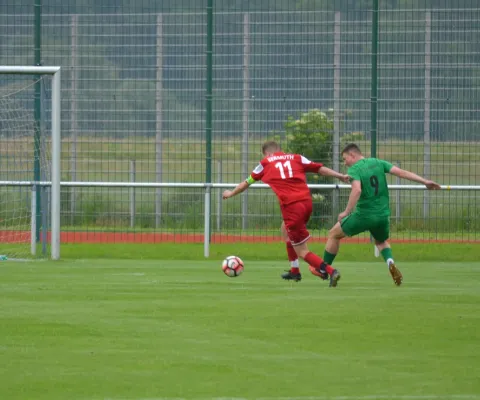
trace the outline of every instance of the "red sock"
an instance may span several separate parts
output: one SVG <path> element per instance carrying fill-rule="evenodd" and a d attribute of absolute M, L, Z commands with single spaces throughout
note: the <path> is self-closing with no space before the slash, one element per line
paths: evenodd
<path fill-rule="evenodd" d="M 310 265 L 317 269 L 319 269 L 324 261 L 323 259 L 314 253 L 310 252 L 304 257 L 304 261 L 308 263 Z M 334 269 L 330 265 L 326 264 L 325 265 L 325 271 L 330 275 L 333 273 Z"/>
<path fill-rule="evenodd" d="M 296 260 L 298 260 L 298 256 L 295 251 L 290 241 L 287 241 L 286 243 L 286 247 L 289 261 L 292 262 Z M 290 271 L 295 274 L 301 273 L 299 267 L 291 267 Z"/>
<path fill-rule="evenodd" d="M 286 247 L 289 261 L 294 261 L 298 259 L 298 257 L 293 246 L 292 245 L 290 241 L 287 241 L 286 243 Z"/>
<path fill-rule="evenodd" d="M 330 276 L 333 273 L 334 269 L 331 265 L 327 264 L 325 264 L 325 270 Z"/>

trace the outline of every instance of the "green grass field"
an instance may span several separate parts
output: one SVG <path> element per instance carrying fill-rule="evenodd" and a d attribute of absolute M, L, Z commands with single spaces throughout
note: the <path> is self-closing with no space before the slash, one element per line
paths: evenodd
<path fill-rule="evenodd" d="M 155 138 L 136 137 L 134 141 L 130 139 L 83 137 L 78 138 L 77 149 L 77 180 L 86 181 L 130 181 L 130 162 L 136 160 L 136 176 L 138 182 L 155 181 L 155 161 L 156 155 Z M 480 173 L 480 144 L 476 142 L 432 142 L 430 160 L 432 178 L 443 184 L 475 184 Z M 162 155 L 163 177 L 165 182 L 205 182 L 205 143 L 199 139 L 164 139 L 162 143 Z M 2 139 L 3 146 L 0 150 L 0 167 L 9 173 L 10 179 L 31 179 L 29 172 L 33 170 L 33 156 L 28 156 L 33 150 L 33 136 L 28 138 Z M 223 161 L 221 169 L 224 182 L 236 183 L 244 178 L 240 167 L 241 161 L 237 155 L 241 154 L 242 144 L 235 138 L 230 139 L 217 139 L 212 141 L 212 168 L 213 180 L 216 181 L 218 173 L 218 161 Z M 424 151 L 423 142 L 412 141 L 386 140 L 378 140 L 378 157 L 387 159 L 394 163 L 401 162 L 402 167 L 422 174 L 424 165 Z M 249 168 L 254 168 L 261 158 L 261 145 L 270 135 L 263 137 L 251 137 L 249 141 L 249 151 L 248 156 Z M 66 138 L 62 140 L 62 180 L 70 180 L 71 153 L 72 141 Z M 364 140 L 357 142 L 369 156 L 370 141 Z M 21 164 L 22 168 L 12 168 L 12 160 Z M 393 177 L 390 183 L 396 183 Z"/>
<path fill-rule="evenodd" d="M 172 261 L 92 259 L 54 262 L 1 262 L 0 386 L 3 399 L 208 399 L 219 398 L 323 400 L 393 400 L 480 399 L 480 289 L 480 263 L 400 263 L 405 284 L 397 289 L 382 263 L 337 263 L 343 275 L 338 287 L 330 290 L 324 282 L 305 272 L 303 282 L 294 284 L 278 279 L 283 267 L 276 261 L 246 262 L 246 272 L 234 280 L 222 274 L 218 261 Z"/>

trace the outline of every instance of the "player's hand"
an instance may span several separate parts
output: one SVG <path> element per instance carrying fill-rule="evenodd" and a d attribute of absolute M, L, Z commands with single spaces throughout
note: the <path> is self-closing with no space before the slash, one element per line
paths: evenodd
<path fill-rule="evenodd" d="M 427 180 L 425 184 L 426 187 L 430 190 L 440 190 L 441 188 L 441 186 L 435 182 L 433 181 Z"/>
<path fill-rule="evenodd" d="M 346 183 L 350 183 L 350 177 L 348 175 L 344 175 L 340 178 L 339 178 L 342 182 Z"/>
<path fill-rule="evenodd" d="M 232 197 L 232 191 L 228 190 L 225 190 L 223 193 L 223 199 L 227 199 L 231 197 Z"/>
<path fill-rule="evenodd" d="M 344 218 L 348 215 L 350 214 L 345 211 L 341 213 L 338 216 L 338 222 L 341 222 L 343 219 Z"/>

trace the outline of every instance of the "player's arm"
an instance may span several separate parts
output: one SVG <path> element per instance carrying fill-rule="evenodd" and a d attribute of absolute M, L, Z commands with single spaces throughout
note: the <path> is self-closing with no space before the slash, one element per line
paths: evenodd
<path fill-rule="evenodd" d="M 225 190 L 223 193 L 223 199 L 227 199 L 243 192 L 248 189 L 248 187 L 252 184 L 256 182 L 255 176 L 256 178 L 255 170 L 246 180 L 240 183 L 232 190 Z"/>
<path fill-rule="evenodd" d="M 352 186 L 351 191 L 347 205 L 344 212 L 341 214 L 345 214 L 345 216 L 351 213 L 354 209 L 360 197 L 361 193 L 361 182 L 358 180 L 354 180 L 352 183 L 351 188 Z"/>
<path fill-rule="evenodd" d="M 248 189 L 249 186 L 255 182 L 262 179 L 264 172 L 264 168 L 263 161 L 261 161 L 246 180 L 238 184 L 232 191 L 226 189 L 223 193 L 223 199 L 227 199 L 243 192 Z"/>
<path fill-rule="evenodd" d="M 346 175 L 337 172 L 329 168 L 325 167 L 322 163 L 312 162 L 302 155 L 301 158 L 302 163 L 305 172 L 317 173 L 323 176 L 328 176 L 336 178 L 346 183 L 350 182 L 349 181 L 349 177 Z"/>
<path fill-rule="evenodd" d="M 225 190 L 223 193 L 223 199 L 227 199 L 243 192 L 247 189 L 248 189 L 249 185 L 246 180 L 237 185 L 233 190 Z"/>
<path fill-rule="evenodd" d="M 441 188 L 440 185 L 433 181 L 424 178 L 410 171 L 404 170 L 394 165 L 389 172 L 394 175 L 401 178 L 416 182 L 425 185 L 428 189 L 433 190 L 437 190 Z"/>
<path fill-rule="evenodd" d="M 322 165 L 318 170 L 318 174 L 325 176 L 328 176 L 336 178 L 346 183 L 348 183 L 350 178 L 346 175 L 342 174 Z"/>

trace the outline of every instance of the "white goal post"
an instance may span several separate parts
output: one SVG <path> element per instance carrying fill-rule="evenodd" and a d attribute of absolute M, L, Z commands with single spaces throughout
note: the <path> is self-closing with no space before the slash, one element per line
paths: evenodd
<path fill-rule="evenodd" d="M 60 98 L 61 76 L 61 66 L 0 66 L 0 75 L 4 74 L 17 75 L 32 75 L 36 76 L 47 75 L 52 75 L 51 100 L 51 172 L 51 180 L 47 182 L 38 181 L 10 180 L 4 180 L 0 181 L 0 186 L 25 186 L 32 187 L 51 186 L 51 200 L 50 204 L 51 208 L 51 259 L 56 260 L 60 259 L 60 164 L 61 142 L 61 105 Z M 34 247 L 36 247 L 35 218 L 32 218 L 31 231 L 31 240 L 32 254 L 34 254 Z M 32 196 L 32 212 L 34 209 L 34 196 Z"/>

